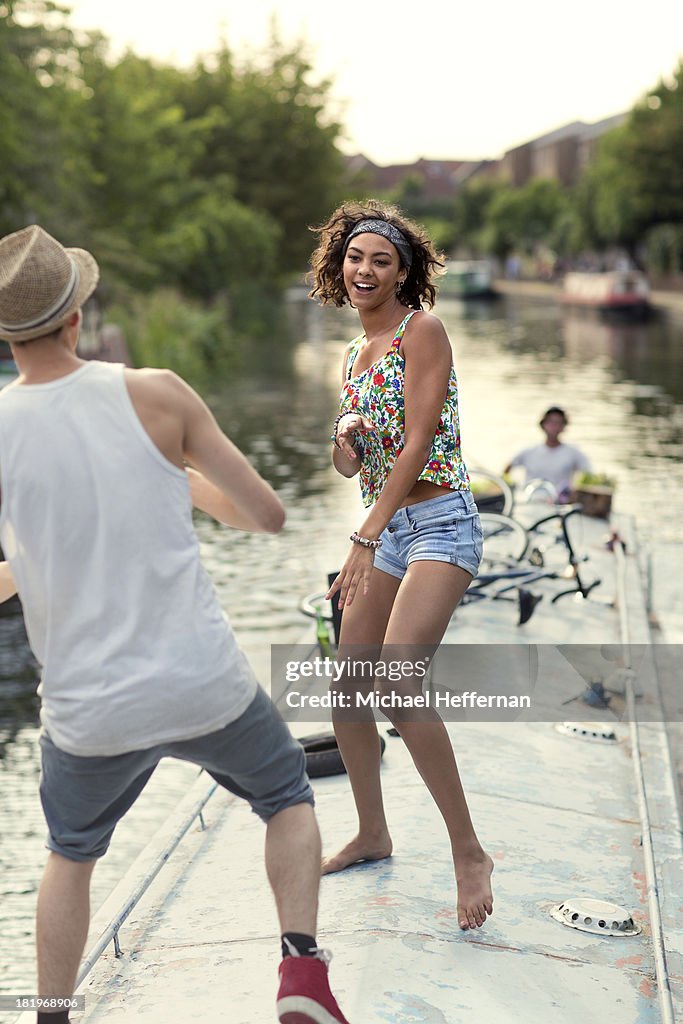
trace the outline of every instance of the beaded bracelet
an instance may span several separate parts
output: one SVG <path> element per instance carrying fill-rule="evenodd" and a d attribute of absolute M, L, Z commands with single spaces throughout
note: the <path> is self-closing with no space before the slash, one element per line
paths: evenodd
<path fill-rule="evenodd" d="M 379 549 L 382 545 L 382 540 L 380 539 L 372 540 L 362 537 L 356 532 L 355 532 L 350 535 L 350 539 L 352 542 L 371 549 Z"/>
<path fill-rule="evenodd" d="M 339 413 L 336 417 L 334 421 L 332 434 L 330 436 L 330 440 L 334 443 L 337 448 L 341 448 L 337 440 L 337 430 L 340 420 L 347 415 L 360 415 L 352 410 L 347 410 Z"/>
<path fill-rule="evenodd" d="M 353 410 L 347 410 L 338 414 L 334 421 L 333 432 L 329 438 L 340 451 L 341 447 L 337 439 L 337 428 L 340 421 L 344 416 L 351 415 L 361 415 Z M 365 449 L 359 434 L 356 432 L 352 443 L 356 450 L 361 461 L 362 461 Z"/>

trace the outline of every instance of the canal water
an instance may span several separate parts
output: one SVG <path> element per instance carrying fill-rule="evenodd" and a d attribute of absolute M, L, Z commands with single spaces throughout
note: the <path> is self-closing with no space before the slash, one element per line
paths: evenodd
<path fill-rule="evenodd" d="M 445 300 L 435 309 L 449 329 L 460 386 L 463 447 L 467 464 L 500 471 L 518 449 L 543 439 L 536 423 L 547 406 L 557 404 L 567 409 L 571 422 L 563 439 L 584 448 L 595 470 L 616 477 L 615 509 L 635 514 L 641 539 L 659 551 L 679 553 L 683 535 L 683 323 L 663 314 L 646 323 L 607 323 L 590 314 L 560 309 L 553 299 L 507 297 L 465 305 Z M 358 330 L 354 311 L 325 310 L 302 298 L 289 301 L 281 337 L 254 343 L 239 371 L 207 397 L 223 427 L 279 492 L 289 512 L 285 530 L 278 537 L 251 536 L 222 528 L 200 514 L 196 518 L 204 560 L 240 640 L 257 664 L 266 661 L 270 643 L 298 640 L 305 622 L 297 606 L 304 593 L 324 589 L 327 573 L 339 567 L 363 512 L 355 482 L 342 479 L 331 469 L 328 438 L 336 407 L 344 345 Z M 6 610 L 0 620 L 0 992 L 34 992 L 33 919 L 37 887 L 44 859 L 43 826 L 37 792 L 39 770 L 35 666 L 26 646 L 21 616 Z M 135 808 L 119 827 L 110 851 L 93 875 L 93 909 L 97 908 L 197 775 L 193 767 L 169 762 L 162 764 Z"/>

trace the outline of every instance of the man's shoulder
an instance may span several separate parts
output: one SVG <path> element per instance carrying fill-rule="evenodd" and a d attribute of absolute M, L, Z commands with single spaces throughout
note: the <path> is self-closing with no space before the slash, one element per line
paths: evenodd
<path fill-rule="evenodd" d="M 150 397 L 167 398 L 165 397 L 178 398 L 186 394 L 191 390 L 184 380 L 171 370 L 163 368 L 127 368 L 123 371 L 127 387 L 132 392 Z"/>
<path fill-rule="evenodd" d="M 587 459 L 584 453 L 578 446 L 568 444 L 563 442 L 560 448 L 566 461 L 570 459 L 574 461 Z"/>
<path fill-rule="evenodd" d="M 180 381 L 181 379 L 175 372 L 169 369 L 165 368 L 145 367 L 137 368 L 126 367 L 124 371 L 126 379 L 141 383 L 155 384 L 163 386 L 165 382 L 167 385 L 172 381 Z"/>
<path fill-rule="evenodd" d="M 520 450 L 515 457 L 518 462 L 528 458 L 541 454 L 545 446 L 541 443 L 536 445 L 528 446 Z"/>

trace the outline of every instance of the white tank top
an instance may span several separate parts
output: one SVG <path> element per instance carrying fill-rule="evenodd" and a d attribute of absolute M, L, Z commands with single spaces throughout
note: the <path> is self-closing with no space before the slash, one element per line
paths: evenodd
<path fill-rule="evenodd" d="M 9 385 L 0 392 L 0 540 L 19 590 L 31 647 L 41 666 L 41 722 L 58 748 L 77 755 L 112 755 L 212 732 L 237 719 L 254 699 L 257 684 L 200 561 L 199 544 L 193 526 L 188 475 L 165 458 L 143 428 L 127 391 L 123 366 L 93 361 L 60 379 L 37 385 Z"/>

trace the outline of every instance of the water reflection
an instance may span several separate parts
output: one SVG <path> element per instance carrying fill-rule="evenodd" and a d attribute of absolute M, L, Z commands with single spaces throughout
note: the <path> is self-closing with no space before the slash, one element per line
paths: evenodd
<path fill-rule="evenodd" d="M 662 392 L 675 401 L 683 402 L 683 376 L 680 371 L 682 328 L 674 319 L 663 314 L 645 323 L 606 322 L 575 310 L 563 319 L 562 328 L 567 353 L 571 358 L 585 360 L 605 358 L 613 365 L 616 378 L 639 381 L 641 396 L 650 388 L 650 396 Z"/>
<path fill-rule="evenodd" d="M 15 599 L 0 606 L 0 760 L 4 759 L 7 746 L 15 740 L 18 732 L 25 723 L 36 723 L 38 712 L 38 699 L 35 693 L 38 681 L 38 667 L 28 646 L 20 603 Z"/>

